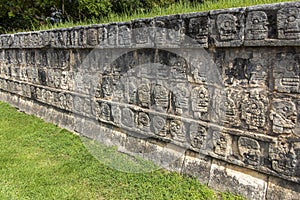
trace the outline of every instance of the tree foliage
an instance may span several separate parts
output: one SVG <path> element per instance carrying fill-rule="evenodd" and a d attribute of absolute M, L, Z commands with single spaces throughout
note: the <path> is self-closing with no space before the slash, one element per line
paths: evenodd
<path fill-rule="evenodd" d="M 167 6 L 179 0 L 9 0 L 11 1 L 4 0 L 0 0 L 0 33 L 6 32 L 8 31 L 27 30 L 47 23 L 47 19 L 51 16 L 53 12 L 61 12 L 64 19 L 70 19 L 76 22 L 76 21 L 94 18 L 100 18 L 107 17 L 111 13 L 117 13 L 115 14 L 125 13 L 130 14 L 137 11 L 140 12 L 148 11 L 152 8 L 160 6 L 161 7 Z"/>

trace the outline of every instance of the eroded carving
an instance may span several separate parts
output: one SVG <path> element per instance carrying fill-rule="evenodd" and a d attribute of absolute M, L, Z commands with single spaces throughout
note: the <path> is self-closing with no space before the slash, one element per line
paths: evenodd
<path fill-rule="evenodd" d="M 148 114 L 143 112 L 139 112 L 141 113 L 138 113 L 138 124 L 137 122 L 138 128 L 139 128 L 143 130 L 149 130 L 150 128 L 150 119 Z"/>
<path fill-rule="evenodd" d="M 281 92 L 295 93 L 299 93 L 300 92 L 299 88 L 300 84 L 299 70 L 300 72 L 299 62 L 293 54 L 289 53 L 280 53 L 277 57 L 277 64 L 273 70 L 273 74 L 275 83 L 275 90 L 277 90 Z"/>
<path fill-rule="evenodd" d="M 231 147 L 232 141 L 231 136 L 225 133 L 218 131 L 214 131 L 213 134 L 213 146 L 214 153 L 220 156 L 227 157 L 231 152 Z"/>
<path fill-rule="evenodd" d="M 207 41 L 208 29 L 207 18 L 205 17 L 199 17 L 197 18 L 191 18 L 189 22 L 188 29 L 188 33 L 190 37 L 194 39 L 201 44 L 205 44 Z"/>
<path fill-rule="evenodd" d="M 155 37 L 155 44 L 165 44 L 167 40 L 167 35 L 168 33 L 165 22 L 161 20 L 155 20 L 154 25 L 155 29 L 154 27 L 155 33 L 154 31 Z"/>
<path fill-rule="evenodd" d="M 147 28 L 147 24 L 141 20 L 139 20 L 134 23 L 134 30 L 133 30 L 135 42 L 138 44 L 148 44 L 149 42 L 149 29 Z"/>
<path fill-rule="evenodd" d="M 167 111 L 169 104 L 169 90 L 165 87 L 161 85 L 156 85 L 155 84 L 153 93 L 154 99 L 154 105 L 157 110 Z"/>
<path fill-rule="evenodd" d="M 101 96 L 105 99 L 110 98 L 112 95 L 113 90 L 112 77 L 110 76 L 105 76 L 102 78 L 101 91 L 102 95 Z"/>
<path fill-rule="evenodd" d="M 189 105 L 189 100 L 190 92 L 188 90 L 186 85 L 184 84 L 179 84 L 174 88 L 173 92 L 173 96 L 175 109 L 175 114 L 181 115 L 185 112 L 183 111 L 188 111 Z"/>
<path fill-rule="evenodd" d="M 139 105 L 143 107 L 149 108 L 151 101 L 150 90 L 151 92 L 150 84 L 143 84 L 138 87 L 138 97 Z"/>
<path fill-rule="evenodd" d="M 173 120 L 170 121 L 170 133 L 172 138 L 177 141 L 185 141 L 185 127 L 182 121 L 173 119 Z"/>
<path fill-rule="evenodd" d="M 133 111 L 129 108 L 123 108 L 122 111 L 122 116 L 121 120 L 122 124 L 128 127 L 132 127 L 136 124 L 134 123 L 135 121 L 135 115 Z"/>
<path fill-rule="evenodd" d="M 282 134 L 288 134 L 293 133 L 295 127 L 297 122 L 297 112 L 296 105 L 290 100 L 288 100 L 274 99 L 272 103 L 272 107 L 270 115 L 270 119 L 272 120 L 273 124 L 272 128 L 273 132 L 273 133 Z"/>
<path fill-rule="evenodd" d="M 129 25 L 123 25 L 119 27 L 119 31 L 118 35 L 119 34 L 118 38 L 120 46 L 121 45 L 130 45 L 131 43 L 131 31 Z"/>
<path fill-rule="evenodd" d="M 244 86 L 248 85 L 251 86 L 265 86 L 267 81 L 267 72 L 265 68 L 260 62 L 256 61 L 253 59 L 235 58 L 234 61 L 229 63 L 225 70 L 226 77 L 225 78 L 225 84 L 235 86 L 239 85 Z"/>
<path fill-rule="evenodd" d="M 295 7 L 285 7 L 278 11 L 277 18 L 278 34 L 278 38 L 281 39 L 299 39 L 300 37 L 300 13 L 299 8 Z"/>
<path fill-rule="evenodd" d="M 191 104 L 194 117 L 199 118 L 201 119 L 204 115 L 208 113 L 209 97 L 209 93 L 207 89 L 203 86 L 199 86 L 192 89 L 191 94 Z"/>
<path fill-rule="evenodd" d="M 158 116 L 154 116 L 152 122 L 152 127 L 155 134 L 159 136 L 164 137 L 167 135 L 167 123 L 165 118 Z"/>
<path fill-rule="evenodd" d="M 217 26 L 217 27 L 220 39 L 225 41 L 227 40 L 231 40 L 238 39 L 238 31 L 237 27 L 238 23 L 237 17 L 231 14 L 219 14 L 217 17 L 217 22 L 216 20 Z"/>
<path fill-rule="evenodd" d="M 87 32 L 87 44 L 91 46 L 94 46 L 98 44 L 98 33 L 97 29 L 88 29 Z"/>
<path fill-rule="evenodd" d="M 225 99 L 221 99 L 225 101 L 220 102 L 220 108 L 222 112 L 219 114 L 221 114 L 221 118 L 223 123 L 232 126 L 236 126 L 234 127 L 240 126 L 240 121 L 239 117 L 238 108 L 235 101 L 232 98 L 232 92 L 235 92 L 233 91 L 227 91 L 227 93 Z"/>
<path fill-rule="evenodd" d="M 267 106 L 265 104 L 267 103 L 267 99 L 265 95 L 257 91 L 253 91 L 248 94 L 245 95 L 243 101 L 242 99 L 241 112 L 241 119 L 243 119 L 250 130 L 251 129 L 256 130 L 261 129 L 265 129 L 266 127 L 266 117 L 267 109 L 266 111 Z"/>
<path fill-rule="evenodd" d="M 240 137 L 238 140 L 238 146 L 239 152 L 242 157 L 244 163 L 252 165 L 259 165 L 261 161 L 262 153 L 261 155 L 260 144 L 255 140 L 250 138 L 244 137 Z"/>
<path fill-rule="evenodd" d="M 173 77 L 173 78 L 178 79 L 186 79 L 187 74 L 187 67 L 188 69 L 187 63 L 185 59 L 181 57 L 172 57 L 170 60 L 171 73 Z"/>
<path fill-rule="evenodd" d="M 294 149 L 293 143 L 291 143 L 287 141 L 283 138 L 279 138 L 279 139 L 276 143 L 270 144 L 269 154 L 271 159 L 272 165 L 272 167 L 276 172 L 290 176 L 294 174 L 297 164 L 297 156 Z"/>
<path fill-rule="evenodd" d="M 99 112 L 98 110 L 97 118 L 102 121 L 104 120 L 105 121 L 111 121 L 111 109 L 109 104 L 107 103 L 102 102 L 100 103 L 99 104 Z"/>
<path fill-rule="evenodd" d="M 267 24 L 268 26 L 268 20 L 267 15 L 265 12 L 261 11 L 253 11 L 248 13 L 246 23 L 246 39 L 252 40 L 259 40 L 266 39 L 268 35 L 268 29 Z"/>
<path fill-rule="evenodd" d="M 205 127 L 194 123 L 190 125 L 189 134 L 189 135 L 191 146 L 197 149 L 202 149 L 205 145 L 207 132 Z"/>

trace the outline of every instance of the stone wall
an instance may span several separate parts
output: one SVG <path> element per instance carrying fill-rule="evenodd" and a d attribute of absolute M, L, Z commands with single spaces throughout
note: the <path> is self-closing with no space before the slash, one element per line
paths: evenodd
<path fill-rule="evenodd" d="M 0 35 L 0 99 L 7 102 L 28 113 L 36 115 L 70 130 L 110 145 L 117 145 L 121 151 L 148 159 L 168 169 L 195 176 L 203 183 L 220 190 L 227 190 L 241 194 L 250 199 L 300 199 L 300 193 L 300 95 L 300 2 L 278 4 L 167 16 L 148 19 L 139 19 L 128 22 L 106 24 L 6 35 Z"/>

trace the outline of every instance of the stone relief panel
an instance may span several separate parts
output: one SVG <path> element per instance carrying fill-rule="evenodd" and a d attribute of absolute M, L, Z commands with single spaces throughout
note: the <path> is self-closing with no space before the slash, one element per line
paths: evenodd
<path fill-rule="evenodd" d="M 214 39 L 214 43 L 218 46 L 239 46 L 243 43 L 244 37 L 244 10 L 240 9 L 233 9 L 232 12 L 225 12 L 211 11 L 211 22 L 210 32 L 212 33 L 211 37 Z"/>
<path fill-rule="evenodd" d="M 206 15 L 177 16 L 169 20 L 158 18 L 151 25 L 151 20 L 134 20 L 129 23 L 112 24 L 100 27 L 80 28 L 48 32 L 54 49 L 46 46 L 42 49 L 32 49 L 47 43 L 40 40 L 40 34 L 26 34 L 18 36 L 19 44 L 27 45 L 26 49 L 0 49 L 0 86 L 2 91 L 7 91 L 56 108 L 89 116 L 92 112 L 96 112 L 95 118 L 103 123 L 134 131 L 141 134 L 150 133 L 159 138 L 174 141 L 176 145 L 183 145 L 187 140 L 192 150 L 202 153 L 211 148 L 211 152 L 207 155 L 233 163 L 232 151 L 239 160 L 237 164 L 269 173 L 269 169 L 283 176 L 299 176 L 299 131 L 299 104 L 300 74 L 298 49 L 286 47 L 281 49 L 261 48 L 216 48 L 206 49 L 214 58 L 218 54 L 224 56 L 214 60 L 224 77 L 224 101 L 218 103 L 221 123 L 216 125 L 216 121 L 211 121 L 211 103 L 217 95 L 208 83 L 204 72 L 191 65 L 188 59 L 161 52 L 157 49 L 151 50 L 137 50 L 113 64 L 106 58 L 89 58 L 88 64 L 81 66 L 82 62 L 90 51 L 77 48 L 100 45 L 129 45 L 132 39 L 137 44 L 151 44 L 153 39 L 163 43 L 170 40 L 172 45 L 180 44 L 184 32 L 202 45 L 208 43 L 208 22 L 211 21 L 215 30 L 212 35 L 215 47 L 239 46 L 243 40 L 243 26 L 245 25 L 245 40 L 266 40 L 270 31 L 269 23 L 274 23 L 268 11 L 251 11 L 246 13 L 245 24 L 240 24 L 243 19 L 242 14 L 232 11 L 227 13 L 213 12 L 210 19 Z M 299 39 L 299 8 L 283 8 L 274 11 L 278 25 L 278 39 L 291 40 Z M 73 91 L 88 94 L 91 88 L 86 87 L 87 71 L 96 64 L 101 61 L 99 68 L 103 69 L 97 90 L 95 111 L 90 107 L 91 102 L 85 97 L 75 95 Z M 161 29 L 153 38 L 139 30 L 131 30 L 131 22 L 133 27 L 147 27 L 151 26 L 165 28 L 176 26 L 176 32 Z M 161 67 L 154 68 L 151 64 L 148 69 L 133 70 L 136 66 L 153 62 Z M 212 126 L 221 125 L 223 129 L 211 132 L 203 123 L 208 122 Z M 118 81 L 127 71 L 130 75 L 125 82 Z M 6 48 L 10 47 L 10 39 L 6 38 L 2 44 Z M 71 50 L 59 49 L 64 45 L 72 46 Z M 264 160 L 267 153 L 269 161 Z"/>
<path fill-rule="evenodd" d="M 132 35 L 131 28 L 131 24 L 127 23 L 123 23 L 118 25 L 119 26 L 118 30 L 119 28 L 118 37 L 118 43 L 120 46 L 124 46 L 131 45 L 132 41 L 131 40 L 132 37 L 131 33 Z"/>
<path fill-rule="evenodd" d="M 263 40 L 267 38 L 268 36 L 268 20 L 267 15 L 265 12 L 261 11 L 254 11 L 247 13 L 246 24 L 245 33 L 246 31 L 245 39 L 250 40 Z"/>
<path fill-rule="evenodd" d="M 198 150 L 206 147 L 207 129 L 206 127 L 195 123 L 191 123 L 189 129 L 189 141 L 192 147 Z"/>
<path fill-rule="evenodd" d="M 170 101 L 169 99 L 170 95 L 169 90 L 165 87 L 161 85 L 155 85 L 153 91 L 153 97 L 154 103 L 153 108 L 156 110 L 166 112 L 169 107 Z"/>
<path fill-rule="evenodd" d="M 278 34 L 278 38 L 281 39 L 300 39 L 300 8 L 296 7 L 284 7 L 278 11 L 277 18 Z"/>
<path fill-rule="evenodd" d="M 170 123 L 169 125 L 171 138 L 175 140 L 175 141 L 184 142 L 186 139 L 186 128 L 183 122 L 179 120 L 173 119 L 171 119 L 169 123 Z"/>
<path fill-rule="evenodd" d="M 207 88 L 206 88 L 202 85 L 203 86 L 196 87 L 192 89 L 191 94 L 191 108 L 193 112 L 193 116 L 197 119 L 207 119 L 208 115 L 209 97 L 209 92 Z"/>
<path fill-rule="evenodd" d="M 141 46 L 146 45 L 146 46 L 151 44 L 150 33 L 149 34 L 150 29 L 147 27 L 150 27 L 150 20 L 144 19 L 146 20 L 134 20 L 132 24 L 133 28 L 133 42 L 134 42 L 136 46 Z"/>
<path fill-rule="evenodd" d="M 281 174 L 287 175 L 292 177 L 295 173 L 299 163 L 297 159 L 298 159 L 298 155 L 295 153 L 294 144 L 294 143 L 289 142 L 284 138 L 279 138 L 275 143 L 271 144 L 270 145 L 269 154 L 272 166 L 272 169 Z"/>
<path fill-rule="evenodd" d="M 184 39 L 185 33 L 186 32 L 184 20 L 182 19 L 178 16 L 170 18 L 169 21 L 169 22 L 166 27 L 168 32 L 167 39 L 168 40 L 167 43 L 169 43 L 169 46 L 174 46 L 174 47 L 178 45 L 178 48 L 180 44 L 181 45 Z"/>
<path fill-rule="evenodd" d="M 220 40 L 231 40 L 236 39 L 238 38 L 237 31 L 237 25 L 238 27 L 237 21 L 237 17 L 231 14 L 221 14 L 217 16 L 217 21 L 216 21 L 218 29 L 218 32 Z"/>
<path fill-rule="evenodd" d="M 226 91 L 226 95 L 222 102 L 219 102 L 218 107 L 219 105 L 219 109 L 218 109 L 221 121 L 218 121 L 222 124 L 224 124 L 224 126 L 234 127 L 238 127 L 241 125 L 240 112 L 239 108 L 241 105 L 237 103 L 240 101 L 240 94 L 238 94 L 238 91 L 230 90 L 229 89 Z"/>
<path fill-rule="evenodd" d="M 212 141 L 213 145 L 213 153 L 217 155 L 225 158 L 231 154 L 232 139 L 230 135 L 226 133 L 224 133 L 220 131 L 213 131 Z"/>
<path fill-rule="evenodd" d="M 299 89 L 300 85 L 300 62 L 299 55 L 292 53 L 287 53 L 283 52 L 277 54 L 277 58 L 275 63 L 274 66 L 273 72 L 274 82 L 274 88 L 276 91 L 290 93 L 299 93 L 300 91 Z"/>
<path fill-rule="evenodd" d="M 272 104 L 270 115 L 270 118 L 272 122 L 272 133 L 280 135 L 282 134 L 286 134 L 288 135 L 295 132 L 295 128 L 297 123 L 298 123 L 297 118 L 297 109 L 295 103 L 289 99 L 273 99 Z"/>
<path fill-rule="evenodd" d="M 142 107 L 149 108 L 151 104 L 151 88 L 150 84 L 144 83 L 145 84 L 141 84 L 138 88 L 138 101 L 140 106 Z"/>
<path fill-rule="evenodd" d="M 266 115 L 269 101 L 266 95 L 263 90 L 261 91 L 253 90 L 246 94 L 242 100 L 241 109 L 241 118 L 242 120 L 248 128 L 248 129 L 253 130 L 261 131 L 266 129 L 268 128 Z"/>
<path fill-rule="evenodd" d="M 89 28 L 87 31 L 87 44 L 90 46 L 94 46 L 98 45 L 98 32 L 96 28 Z"/>
<path fill-rule="evenodd" d="M 174 86 L 173 92 L 174 110 L 176 115 L 181 115 L 186 116 L 189 114 L 187 113 L 189 110 L 189 101 L 190 93 L 189 88 L 186 84 L 182 83 L 179 83 Z"/>
<path fill-rule="evenodd" d="M 153 116 L 152 123 L 152 131 L 153 131 L 155 135 L 162 137 L 166 137 L 167 135 L 168 129 L 168 125 L 165 117 L 159 116 Z"/>
<path fill-rule="evenodd" d="M 109 47 L 110 46 L 115 46 L 117 45 L 118 37 L 118 26 L 115 24 L 109 24 L 108 27 L 108 36 L 107 38 Z"/>
<path fill-rule="evenodd" d="M 102 121 L 107 122 L 111 121 L 112 116 L 111 111 L 111 107 L 108 103 L 102 102 L 98 102 L 98 105 L 96 107 L 97 111 L 96 109 L 96 115 L 98 120 Z"/>
<path fill-rule="evenodd" d="M 139 129 L 146 131 L 150 131 L 151 120 L 150 119 L 149 114 L 148 114 L 144 112 L 139 112 L 138 114 L 137 125 Z"/>
<path fill-rule="evenodd" d="M 184 20 L 185 18 L 187 22 L 186 27 L 186 32 L 187 36 L 195 40 L 199 45 L 200 46 L 207 47 L 208 45 L 208 33 L 209 29 L 208 24 L 208 18 L 207 13 L 202 13 L 200 14 L 183 16 Z M 191 41 L 187 41 L 188 45 L 190 42 Z"/>
<path fill-rule="evenodd" d="M 253 58 L 246 59 L 248 58 L 236 58 L 232 61 L 234 62 L 229 62 L 227 66 L 225 68 L 225 77 L 224 84 L 227 86 L 239 86 L 248 87 L 246 86 L 255 87 L 264 87 L 268 86 L 268 71 L 267 67 L 261 62 Z M 257 56 L 255 55 L 251 55 L 255 57 Z"/>
<path fill-rule="evenodd" d="M 239 153 L 242 158 L 242 159 L 245 164 L 254 165 L 260 165 L 262 160 L 262 153 L 260 147 L 261 149 L 259 142 L 253 139 L 245 137 L 240 137 L 238 140 L 238 149 Z"/>
<path fill-rule="evenodd" d="M 121 120 L 122 124 L 125 126 L 131 128 L 129 127 L 134 127 L 135 125 L 135 114 L 130 108 L 126 108 L 126 107 L 122 109 Z"/>

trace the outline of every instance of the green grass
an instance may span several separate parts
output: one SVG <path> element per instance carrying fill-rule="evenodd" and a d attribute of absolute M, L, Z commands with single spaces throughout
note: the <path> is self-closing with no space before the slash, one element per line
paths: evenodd
<path fill-rule="evenodd" d="M 148 18 L 157 16 L 161 16 L 175 14 L 206 11 L 212 10 L 229 8 L 238 7 L 243 7 L 261 4 L 267 4 L 283 2 L 289 2 L 292 0 L 205 0 L 203 4 L 192 4 L 185 1 L 182 1 L 178 3 L 170 5 L 169 7 L 163 8 L 157 7 L 148 12 L 139 12 L 127 14 L 125 13 L 121 15 L 117 15 L 112 12 L 108 17 L 100 19 L 91 19 L 84 21 L 74 22 L 71 20 L 61 24 L 50 25 L 46 25 L 38 27 L 33 27 L 33 30 L 45 30 L 57 28 L 64 28 L 77 26 L 81 26 L 93 24 L 99 24 L 113 22 L 129 21 L 129 20 L 141 18 Z"/>
<path fill-rule="evenodd" d="M 19 112 L 14 108 L 5 103 L 0 102 L 0 195 L 0 200 L 13 199 L 92 199 L 200 199 L 241 199 L 240 197 L 227 193 L 217 193 L 205 186 L 200 184 L 197 180 L 162 170 L 158 170 L 147 173 L 126 173 L 112 169 L 101 163 L 94 157 L 89 152 L 84 146 L 80 137 L 56 126 L 45 122 L 31 115 L 30 116 Z M 112 153 L 113 149 L 104 147 L 103 152 L 108 151 Z"/>

